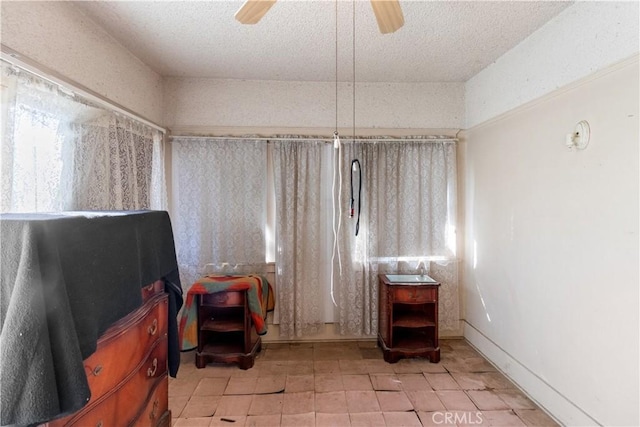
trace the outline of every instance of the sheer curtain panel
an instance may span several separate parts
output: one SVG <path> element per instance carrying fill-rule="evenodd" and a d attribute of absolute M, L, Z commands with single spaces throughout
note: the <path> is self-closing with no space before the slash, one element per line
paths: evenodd
<path fill-rule="evenodd" d="M 126 210 L 151 208 L 166 209 L 163 159 L 156 157 L 162 153 L 162 134 L 148 126 L 93 105 L 32 74 L 2 62 L 2 114 L 0 162 L 1 187 L 0 212 L 30 212 L 80 210 Z"/>
<path fill-rule="evenodd" d="M 278 141 L 274 142 L 274 178 L 276 197 L 276 277 L 277 289 L 276 296 L 281 338 L 297 338 L 317 334 L 323 330 L 328 305 L 326 301 L 329 287 L 330 249 L 331 199 L 328 190 L 331 186 L 330 162 L 332 157 L 331 148 L 322 141 Z"/>
<path fill-rule="evenodd" d="M 75 164 L 74 177 L 75 197 L 74 206 L 84 209 L 105 210 L 134 210 L 151 208 L 151 201 L 156 200 L 155 205 L 162 208 L 163 185 L 157 185 L 162 180 L 156 176 L 156 182 L 154 187 L 153 178 L 164 167 L 159 158 L 154 167 L 154 154 L 158 157 L 161 151 L 161 138 L 160 133 L 146 126 L 122 117 L 112 116 L 104 116 L 91 122 L 75 126 Z"/>
<path fill-rule="evenodd" d="M 352 160 L 359 159 L 362 171 L 361 217 L 359 234 L 355 236 L 355 218 L 349 218 L 347 213 L 343 213 L 343 226 L 339 238 L 343 265 L 347 266 L 342 275 L 334 268 L 340 333 L 354 335 L 376 335 L 378 326 L 378 273 L 399 272 L 415 273 L 420 262 L 424 264 L 425 269 L 441 282 L 441 331 L 450 328 L 450 319 L 459 320 L 457 284 L 457 275 L 449 274 L 444 265 L 456 272 L 455 248 L 456 194 L 456 149 L 454 143 L 415 141 L 409 139 L 405 142 L 348 142 L 343 145 L 342 153 L 344 169 L 349 173 Z M 345 190 L 342 195 L 342 206 L 349 206 L 350 192 Z M 438 268 L 432 267 L 433 262 L 439 262 Z"/>
<path fill-rule="evenodd" d="M 172 218 L 178 260 L 182 283 L 191 284 L 202 275 L 205 264 L 265 264 L 266 178 L 267 145 L 265 141 L 248 140 L 229 140 L 175 137 L 172 141 Z"/>

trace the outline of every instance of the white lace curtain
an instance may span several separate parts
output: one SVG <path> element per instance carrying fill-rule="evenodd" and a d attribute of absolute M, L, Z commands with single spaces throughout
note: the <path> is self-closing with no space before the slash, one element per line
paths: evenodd
<path fill-rule="evenodd" d="M 35 76 L 2 63 L 2 128 L 0 157 L 1 183 L 0 212 L 36 212 L 40 211 L 166 209 L 166 187 L 164 181 L 162 133 L 147 126 L 84 102 Z"/>
<path fill-rule="evenodd" d="M 331 149 L 322 141 L 300 141 L 293 139 L 289 141 L 274 141 L 274 174 L 276 209 L 276 276 L 277 290 L 276 295 L 281 337 L 294 338 L 316 334 L 322 331 L 326 319 L 328 274 L 330 270 L 330 238 L 329 231 L 331 202 L 328 191 L 331 177 L 329 168 L 332 156 Z"/>
<path fill-rule="evenodd" d="M 188 286 L 204 273 L 205 264 L 265 264 L 265 251 L 266 195 L 267 191 L 266 180 L 267 145 L 265 141 L 248 140 L 232 141 L 215 139 L 175 137 L 172 141 L 172 219 L 177 256 L 182 283 Z"/>
<path fill-rule="evenodd" d="M 355 223 L 358 217 L 350 218 L 343 212 L 343 224 L 338 241 L 341 249 L 343 272 L 335 271 L 335 276 L 339 330 L 341 334 L 374 335 L 378 327 L 378 273 L 399 272 L 415 273 L 420 262 L 433 277 L 442 282 L 440 293 L 440 330 L 457 330 L 459 317 L 457 282 L 457 263 L 455 257 L 456 191 L 456 145 L 448 142 L 429 142 L 409 140 L 405 142 L 348 142 L 343 144 L 342 155 L 343 170 L 349 175 L 352 160 L 359 159 L 362 172 L 361 216 L 359 234 L 355 237 Z M 342 205 L 349 207 L 350 190 L 342 193 Z M 357 208 L 357 173 L 354 173 L 354 196 Z"/>

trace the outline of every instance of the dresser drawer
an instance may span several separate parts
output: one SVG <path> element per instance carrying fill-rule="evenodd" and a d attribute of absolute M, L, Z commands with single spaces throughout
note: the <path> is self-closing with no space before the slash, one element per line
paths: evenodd
<path fill-rule="evenodd" d="M 167 338 L 157 341 L 148 356 L 143 362 L 139 364 L 134 374 L 127 378 L 126 382 L 101 398 L 88 404 L 83 410 L 79 412 L 68 422 L 67 426 L 85 427 L 94 426 L 99 427 L 122 426 L 130 425 L 140 414 L 141 400 L 148 396 L 154 388 L 167 381 Z M 163 397 L 159 394 L 156 398 Z"/>
<path fill-rule="evenodd" d="M 112 389 L 133 371 L 143 359 L 154 342 L 161 338 L 166 338 L 167 332 L 168 310 L 167 297 L 164 293 L 142 310 L 124 318 L 107 331 L 99 341 L 96 352 L 84 361 L 85 371 L 92 394 L 90 402 L 95 401 Z"/>
<path fill-rule="evenodd" d="M 433 302 L 437 301 L 437 287 L 425 286 L 391 286 L 391 298 L 393 302 L 406 303 L 418 303 Z"/>
<path fill-rule="evenodd" d="M 243 306 L 244 304 L 245 291 L 224 291 L 214 293 L 201 295 L 202 301 L 201 305 L 208 306 L 224 307 Z"/>
<path fill-rule="evenodd" d="M 160 294 L 164 292 L 164 282 L 161 280 L 157 280 L 149 285 L 142 288 L 141 292 L 143 305 L 155 295 Z"/>
<path fill-rule="evenodd" d="M 133 425 L 136 427 L 153 427 L 165 424 L 170 425 L 170 415 L 168 411 L 168 379 L 166 374 L 163 379 L 155 385 L 151 395 L 145 406 L 138 415 Z"/>

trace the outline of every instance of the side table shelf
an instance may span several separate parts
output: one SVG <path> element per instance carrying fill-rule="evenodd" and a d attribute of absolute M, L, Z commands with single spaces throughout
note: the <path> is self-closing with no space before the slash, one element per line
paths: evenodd
<path fill-rule="evenodd" d="M 433 364 L 440 361 L 440 352 L 438 340 L 438 291 L 440 284 L 428 276 L 406 276 L 379 274 L 379 324 L 378 343 L 382 349 L 384 360 L 390 363 L 396 363 L 400 358 L 415 357 L 428 357 Z M 401 279 L 391 280 L 396 277 Z"/>
<path fill-rule="evenodd" d="M 249 311 L 247 295 L 246 291 L 225 291 L 202 295 L 198 295 L 198 344 L 195 363 L 197 368 L 204 368 L 207 363 L 237 363 L 241 369 L 250 369 L 254 364 L 255 356 L 261 349 L 261 341 L 253 326 Z"/>

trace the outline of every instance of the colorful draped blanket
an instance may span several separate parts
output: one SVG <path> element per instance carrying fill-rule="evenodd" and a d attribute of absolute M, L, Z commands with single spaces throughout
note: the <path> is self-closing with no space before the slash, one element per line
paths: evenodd
<path fill-rule="evenodd" d="M 263 335 L 267 333 L 266 316 L 268 311 L 272 311 L 274 307 L 274 299 L 271 284 L 263 277 L 256 275 L 235 276 L 231 275 L 207 275 L 193 284 L 187 294 L 186 301 L 183 308 L 179 325 L 180 350 L 184 351 L 191 350 L 197 347 L 198 341 L 198 308 L 196 302 L 196 295 L 208 294 L 225 291 L 234 291 L 247 290 L 248 307 L 253 324 L 258 334 Z"/>

